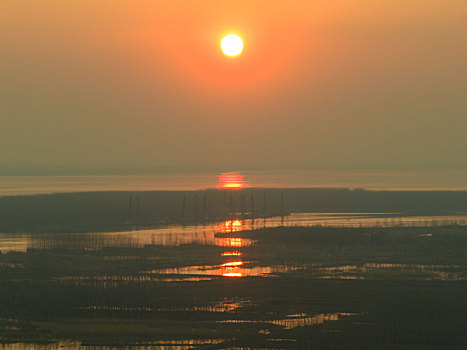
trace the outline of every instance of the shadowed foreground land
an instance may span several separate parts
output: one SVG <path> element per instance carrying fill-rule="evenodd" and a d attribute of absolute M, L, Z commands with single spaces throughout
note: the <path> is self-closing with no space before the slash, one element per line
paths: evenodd
<path fill-rule="evenodd" d="M 289 213 L 312 212 L 340 212 L 401 213 L 405 215 L 433 215 L 454 214 L 467 211 L 467 191 L 375 191 L 319 188 L 297 189 L 259 189 L 251 188 L 237 191 L 208 190 L 202 191 L 162 191 L 63 193 L 56 194 L 0 197 L 0 232 L 87 232 L 118 231 L 130 229 L 156 227 L 169 224 L 191 224 L 221 221 L 234 217 L 244 218 L 277 216 Z"/>
<path fill-rule="evenodd" d="M 170 343 L 192 345 L 180 349 L 210 344 L 210 348 L 249 347 L 258 348 L 369 349 L 382 348 L 415 349 L 464 348 L 467 341 L 467 260 L 467 228 L 462 226 L 437 227 L 351 228 L 298 227 L 266 229 L 218 235 L 240 240 L 253 239 L 255 244 L 228 248 L 211 245 L 184 245 L 177 247 L 148 245 L 142 248 L 64 249 L 31 249 L 24 253 L 14 252 L 0 255 L 0 338 L 3 343 L 15 342 L 32 343 L 68 340 L 97 345 L 117 345 L 151 344 L 155 347 Z M 224 277 L 217 272 L 220 265 L 242 260 L 242 265 L 226 271 L 241 271 L 246 278 Z M 253 273 L 267 268 L 265 273 Z M 238 255 L 226 256 L 226 252 Z"/>

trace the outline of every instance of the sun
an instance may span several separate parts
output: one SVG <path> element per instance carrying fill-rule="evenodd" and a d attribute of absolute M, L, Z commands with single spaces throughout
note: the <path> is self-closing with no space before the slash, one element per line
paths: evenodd
<path fill-rule="evenodd" d="M 229 34 L 222 39 L 221 44 L 221 49 L 224 54 L 231 57 L 238 56 L 243 50 L 243 42 L 241 38 L 237 35 L 235 34 Z"/>

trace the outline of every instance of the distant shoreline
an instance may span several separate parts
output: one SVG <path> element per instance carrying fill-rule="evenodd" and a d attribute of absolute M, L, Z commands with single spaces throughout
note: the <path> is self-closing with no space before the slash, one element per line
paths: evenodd
<path fill-rule="evenodd" d="M 137 193 L 192 193 L 215 192 L 223 192 L 223 191 L 235 193 L 241 191 L 312 191 L 316 190 L 345 191 L 360 191 L 376 193 L 463 193 L 467 194 L 467 188 L 431 188 L 393 189 L 383 189 L 359 188 L 332 186 L 286 187 L 276 186 L 278 187 L 249 187 L 242 189 L 220 189 L 215 187 L 211 187 L 190 189 L 159 189 L 137 190 L 126 189 L 96 190 L 55 191 L 32 193 L 2 193 L 0 190 L 0 200 L 7 197 L 37 197 L 44 196 L 67 195 L 94 194 L 126 193 L 130 195 Z"/>
<path fill-rule="evenodd" d="M 239 171 L 245 182 L 249 188 L 340 188 L 394 191 L 467 191 L 467 185 L 465 179 L 467 175 L 467 170 L 459 169 L 449 171 L 431 170 L 395 171 L 369 170 L 365 171 L 357 170 L 350 171 L 330 170 L 299 170 L 277 171 Z M 168 173 L 164 174 L 120 175 L 34 175 L 26 176 L 0 175 L 0 196 L 11 195 L 24 195 L 83 192 L 132 191 L 195 191 L 215 188 L 219 183 L 219 174 L 215 172 L 208 173 Z"/>

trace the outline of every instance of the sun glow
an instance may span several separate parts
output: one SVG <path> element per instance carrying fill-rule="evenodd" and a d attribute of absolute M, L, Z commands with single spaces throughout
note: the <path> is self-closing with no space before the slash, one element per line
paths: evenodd
<path fill-rule="evenodd" d="M 231 34 L 224 37 L 221 42 L 221 46 L 222 52 L 226 55 L 231 57 L 238 56 L 243 50 L 243 42 L 241 38 L 239 36 L 234 34 Z"/>
<path fill-rule="evenodd" d="M 242 189 L 246 187 L 247 187 L 247 185 L 244 180 L 242 175 L 238 172 L 229 172 L 225 173 L 222 173 L 219 177 L 219 183 L 217 187 L 217 188 L 222 189 Z"/>

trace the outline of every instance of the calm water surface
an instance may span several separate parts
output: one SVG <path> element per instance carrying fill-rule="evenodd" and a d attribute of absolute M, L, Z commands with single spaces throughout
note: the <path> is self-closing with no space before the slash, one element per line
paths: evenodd
<path fill-rule="evenodd" d="M 319 187 L 360 188 L 380 190 L 467 190 L 466 182 L 467 174 L 466 170 L 447 171 L 389 172 L 382 171 L 368 172 L 348 172 L 313 170 L 303 171 L 253 171 L 241 172 L 245 180 L 251 187 L 283 188 L 288 187 Z M 197 190 L 217 187 L 219 175 L 214 173 L 202 174 L 131 175 L 71 176 L 0 176 L 0 195 L 16 195 L 65 192 L 106 191 L 138 191 L 161 190 Z"/>
<path fill-rule="evenodd" d="M 105 247 L 143 247 L 147 245 L 176 246 L 194 243 L 204 245 L 213 245 L 234 248 L 247 246 L 253 244 L 251 240 L 235 237 L 235 232 L 266 227 L 291 226 L 310 226 L 315 225 L 330 226 L 363 227 L 425 226 L 453 224 L 467 225 L 467 215 L 427 216 L 398 216 L 394 214 L 376 213 L 293 213 L 289 216 L 249 220 L 230 220 L 219 223 L 193 226 L 170 226 L 152 229 L 116 232 L 47 234 L 41 233 L 30 234 L 26 233 L 0 233 L 0 252 L 5 253 L 12 251 L 25 251 L 29 248 L 66 248 L 91 249 L 101 249 Z M 216 233 L 232 233 L 232 237 L 221 238 L 216 237 Z"/>
<path fill-rule="evenodd" d="M 61 278 L 63 282 L 69 282 L 74 284 L 99 283 L 107 285 L 135 281 L 153 281 L 164 282 L 187 281 L 201 281 L 222 276 L 223 277 L 271 276 L 287 272 L 313 270 L 315 278 L 352 279 L 363 279 L 373 271 L 386 270 L 423 273 L 427 279 L 454 280 L 463 279 L 462 270 L 452 266 L 393 265 L 389 264 L 327 267 L 322 269 L 317 269 L 313 266 L 279 265 L 262 266 L 253 261 L 243 259 L 243 249 L 255 243 L 253 240 L 235 236 L 241 231 L 264 227 L 293 226 L 309 226 L 313 225 L 332 226 L 359 227 L 426 226 L 428 231 L 422 235 L 430 238 L 429 227 L 435 225 L 456 223 L 464 226 L 467 221 L 467 215 L 447 216 L 400 216 L 381 213 L 297 213 L 282 217 L 274 217 L 265 219 L 245 220 L 230 220 L 214 224 L 191 226 L 171 226 L 147 230 L 116 232 L 49 234 L 0 234 L 0 250 L 4 253 L 15 251 L 25 252 L 28 248 L 43 249 L 71 249 L 100 250 L 106 247 L 141 248 L 148 245 L 177 247 L 187 244 L 196 244 L 223 247 L 221 257 L 225 262 L 217 264 L 180 266 L 142 272 L 136 276 L 111 276 L 107 275 L 87 277 L 70 276 Z M 112 259 L 132 258 L 126 256 L 111 256 Z M 217 237 L 216 233 L 227 233 L 228 237 Z"/>
<path fill-rule="evenodd" d="M 72 248 L 92 250 L 97 250 L 106 247 L 143 247 L 147 245 L 176 246 L 194 243 L 204 245 L 212 245 L 230 248 L 238 248 L 252 245 L 252 240 L 235 237 L 235 232 L 266 227 L 291 226 L 310 226 L 314 225 L 331 226 L 359 227 L 430 226 L 453 224 L 467 225 L 467 215 L 423 216 L 400 216 L 396 214 L 376 213 L 293 213 L 289 216 L 249 220 L 230 220 L 219 223 L 193 226 L 170 226 L 151 229 L 116 232 L 46 234 L 42 233 L 29 234 L 25 233 L 0 233 L 0 252 L 5 253 L 12 251 L 25 251 L 29 248 Z M 220 238 L 216 237 L 216 233 L 232 233 L 231 237 Z"/>

